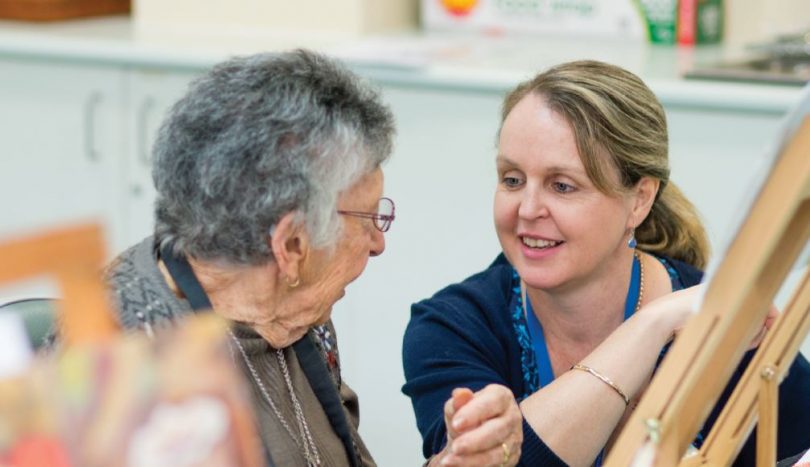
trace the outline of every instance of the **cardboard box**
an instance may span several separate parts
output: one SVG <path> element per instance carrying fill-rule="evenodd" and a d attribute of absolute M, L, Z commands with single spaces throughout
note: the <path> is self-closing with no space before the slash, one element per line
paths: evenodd
<path fill-rule="evenodd" d="M 294 1 L 282 0 L 134 0 L 133 14 L 137 28 L 146 29 L 151 27 L 207 30 L 219 33 L 235 32 L 240 34 L 271 33 L 333 33 L 353 35 L 417 28 L 417 0 L 298 0 Z"/>
<path fill-rule="evenodd" d="M 676 27 L 677 25 L 677 43 L 683 45 L 717 43 L 722 39 L 723 27 L 723 9 L 721 0 L 679 0 Z"/>
<path fill-rule="evenodd" d="M 0 18 L 7 19 L 35 21 L 53 21 L 83 17 L 119 14 L 126 14 L 130 12 L 130 0 L 0 0 Z"/>
<path fill-rule="evenodd" d="M 607 36 L 643 39 L 653 43 L 672 44 L 677 41 L 685 44 L 718 42 L 722 36 L 722 0 L 422 0 L 422 25 L 429 30 L 474 30 L 497 33 L 504 32 L 535 33 L 587 36 Z"/>

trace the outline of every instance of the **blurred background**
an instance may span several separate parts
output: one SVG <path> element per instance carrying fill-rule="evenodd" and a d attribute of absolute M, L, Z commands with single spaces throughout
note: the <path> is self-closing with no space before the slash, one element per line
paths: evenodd
<path fill-rule="evenodd" d="M 781 137 L 780 123 L 810 77 L 810 1 L 797 0 L 335 0 L 327 2 L 314 0 L 0 0 L 0 240 L 84 220 L 104 224 L 109 258 L 151 233 L 154 192 L 149 171 L 151 145 L 165 112 L 197 74 L 231 55 L 309 47 L 340 58 L 379 88 L 395 114 L 399 130 L 394 155 L 386 167 L 385 193 L 397 202 L 397 220 L 388 234 L 386 254 L 371 260 L 365 274 L 353 284 L 334 311 L 346 379 L 361 397 L 361 432 L 380 466 L 410 466 L 422 463 L 421 445 L 408 399 L 402 396 L 401 341 L 411 304 L 486 267 L 500 251 L 491 220 L 496 132 L 502 95 L 520 81 L 558 62 L 587 58 L 613 62 L 642 76 L 666 108 L 670 129 L 672 178 L 700 209 L 716 252 L 722 250 L 742 209 L 738 207 L 764 173 Z M 59 295 L 49 283 L 28 283 L 0 289 L 0 297 Z"/>

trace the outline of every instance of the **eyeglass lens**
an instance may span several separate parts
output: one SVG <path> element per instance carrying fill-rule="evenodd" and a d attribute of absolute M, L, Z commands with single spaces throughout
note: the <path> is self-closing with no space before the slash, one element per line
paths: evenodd
<path fill-rule="evenodd" d="M 380 230 L 384 232 L 388 230 L 393 220 L 389 217 L 394 214 L 394 206 L 393 201 L 387 198 L 381 198 L 379 202 L 378 207 L 377 214 L 384 217 L 379 217 L 374 219 L 375 226 Z"/>

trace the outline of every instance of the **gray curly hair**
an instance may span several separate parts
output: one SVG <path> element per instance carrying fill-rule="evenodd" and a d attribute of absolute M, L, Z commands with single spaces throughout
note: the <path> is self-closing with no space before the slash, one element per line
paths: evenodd
<path fill-rule="evenodd" d="M 375 170 L 391 155 L 394 130 L 393 116 L 378 94 L 345 67 L 330 59 L 309 51 L 297 50 L 279 54 L 264 54 L 235 58 L 218 65 L 192 83 L 186 95 L 175 104 L 160 129 L 153 151 L 152 177 L 157 190 L 155 238 L 162 245 L 172 243 L 176 251 L 201 259 L 216 259 L 238 264 L 260 264 L 273 259 L 267 235 L 284 214 L 296 212 L 308 231 L 315 247 L 333 246 L 342 226 L 336 207 L 339 194 L 363 176 Z"/>

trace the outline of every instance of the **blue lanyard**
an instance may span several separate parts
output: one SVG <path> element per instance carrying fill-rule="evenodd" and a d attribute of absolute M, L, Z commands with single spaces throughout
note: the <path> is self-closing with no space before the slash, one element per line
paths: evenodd
<path fill-rule="evenodd" d="M 531 303 L 527 296 L 525 302 L 527 322 L 532 341 L 538 372 L 540 387 L 548 386 L 554 379 L 554 376 L 541 324 L 533 311 Z M 635 310 L 639 298 L 640 280 L 640 266 L 638 258 L 634 255 L 630 284 L 625 302 L 625 306 L 624 319 L 626 320 L 631 317 Z M 602 466 L 603 451 L 597 457 L 595 466 Z"/>

